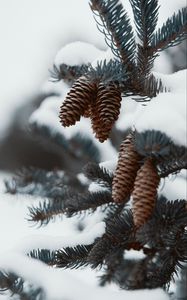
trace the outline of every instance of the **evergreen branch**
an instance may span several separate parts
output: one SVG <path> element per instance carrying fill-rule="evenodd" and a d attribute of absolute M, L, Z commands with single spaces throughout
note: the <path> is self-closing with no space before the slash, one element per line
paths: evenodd
<path fill-rule="evenodd" d="M 55 251 L 51 251 L 47 249 L 39 249 L 37 250 L 33 250 L 29 252 L 31 253 L 28 253 L 28 255 L 29 257 L 37 259 L 47 264 L 48 265 L 53 266 L 55 263 L 54 258 L 55 260 Z"/>
<path fill-rule="evenodd" d="M 109 257 L 105 259 L 104 274 L 102 274 L 99 278 L 100 287 L 101 286 L 105 286 L 107 282 L 108 283 L 114 282 L 119 284 L 119 281 L 116 282 L 116 278 L 115 275 L 116 271 L 123 262 L 124 260 L 124 253 L 123 249 L 118 248 L 117 251 L 112 253 Z"/>
<path fill-rule="evenodd" d="M 126 66 L 124 66 L 117 60 L 113 60 L 111 59 L 108 63 L 106 60 L 98 62 L 96 67 L 92 67 L 94 66 L 90 65 L 88 71 L 85 75 L 88 80 L 97 82 L 101 82 L 105 84 L 106 85 L 109 83 L 119 83 L 123 80 L 124 81 L 129 79 L 129 74 L 126 69 Z"/>
<path fill-rule="evenodd" d="M 134 144 L 136 149 L 139 154 L 145 157 L 151 157 L 155 159 L 160 159 L 158 158 L 166 159 L 170 153 L 172 141 L 171 140 L 167 135 L 159 131 L 155 130 L 147 130 L 145 131 L 140 133 L 136 131 L 135 133 Z"/>
<path fill-rule="evenodd" d="M 158 168 L 159 176 L 162 178 L 168 177 L 171 174 L 176 174 L 182 170 L 183 169 L 187 169 L 187 158 L 186 156 L 184 157 L 178 158 L 158 164 Z"/>
<path fill-rule="evenodd" d="M 151 69 L 153 66 L 153 62 L 155 58 L 155 56 L 149 52 L 150 45 L 153 39 L 153 36 L 155 28 L 157 23 L 158 17 L 158 11 L 159 7 L 158 4 L 158 0 L 131 0 L 131 5 L 133 10 L 135 23 L 138 36 L 141 44 L 138 44 L 137 58 L 138 66 L 138 70 L 140 74 L 141 77 L 145 80 L 149 74 Z"/>
<path fill-rule="evenodd" d="M 126 247 L 128 248 L 128 244 L 131 243 L 132 239 L 132 237 L 134 234 L 135 229 L 133 220 L 132 213 L 130 210 L 126 210 L 126 209 L 120 213 L 116 215 L 112 218 L 111 219 L 107 218 L 106 223 L 106 235 L 108 239 L 110 239 L 111 242 L 121 244 L 121 243 Z"/>
<path fill-rule="evenodd" d="M 96 182 L 101 185 L 105 187 L 107 187 L 111 189 L 112 187 L 113 174 L 108 170 L 103 167 L 102 167 L 95 163 L 89 163 L 84 167 L 83 171 L 86 177 L 90 180 Z"/>
<path fill-rule="evenodd" d="M 88 65 L 85 64 L 81 65 L 70 66 L 66 64 L 62 64 L 58 67 L 55 65 L 53 65 L 53 70 L 51 71 L 50 72 L 52 79 L 52 81 L 57 81 L 64 80 L 70 83 L 72 83 L 87 72 L 88 70 Z"/>
<path fill-rule="evenodd" d="M 148 78 L 145 78 L 143 77 L 139 79 L 133 80 L 131 82 L 127 82 L 122 85 L 121 89 L 124 96 L 129 96 L 133 97 L 132 99 L 138 102 L 145 102 L 150 101 L 151 98 L 155 97 L 161 92 L 167 92 L 167 90 L 163 85 L 161 80 L 160 79 L 156 79 L 152 73 Z"/>
<path fill-rule="evenodd" d="M 156 27 L 158 19 L 158 12 L 159 8 L 158 4 L 158 0 L 130 0 L 131 5 L 133 10 L 135 24 L 136 26 L 137 34 L 141 42 L 141 46 L 145 49 L 151 44 L 153 37 L 154 31 Z"/>
<path fill-rule="evenodd" d="M 59 268 L 65 268 L 76 269 L 81 267 L 86 266 L 89 264 L 87 260 L 87 257 L 89 253 L 93 246 L 92 244 L 90 245 L 79 245 L 75 247 L 69 247 L 62 249 L 56 251 L 55 256 L 55 266 Z"/>
<path fill-rule="evenodd" d="M 8 290 L 13 294 L 20 294 L 23 290 L 23 283 L 22 279 L 16 276 L 15 274 L 11 273 L 7 273 L 3 271 L 0 271 L 0 292 L 4 292 Z"/>
<path fill-rule="evenodd" d="M 33 286 L 33 285 L 28 284 L 24 289 L 24 283 L 25 283 L 22 278 L 21 278 L 15 274 L 11 273 L 7 273 L 0 271 L 0 294 L 1 292 L 3 293 L 7 291 L 9 291 L 11 293 L 10 297 L 14 296 L 15 294 L 16 299 L 25 300 L 45 300 L 46 298 L 46 296 L 42 288 Z"/>
<path fill-rule="evenodd" d="M 187 219 L 186 200 L 182 200 L 168 201 L 164 196 L 160 196 L 156 203 L 156 205 L 151 219 L 136 232 L 136 237 L 139 242 L 143 244 L 147 244 L 149 247 L 157 249 L 161 248 L 166 249 L 174 249 L 179 238 L 186 236 L 185 228 L 187 225 Z"/>
<path fill-rule="evenodd" d="M 88 210 L 88 211 L 93 212 L 100 206 L 111 203 L 113 204 L 111 193 L 104 191 L 97 192 L 93 193 L 79 194 L 72 193 L 70 190 L 64 189 L 64 193 L 61 198 L 54 201 L 45 200 L 44 202 L 40 202 L 38 207 L 29 207 L 29 214 L 30 218 L 28 220 L 33 222 L 37 222 L 40 226 L 48 224 L 50 220 L 55 218 L 56 216 L 60 216 L 65 215 L 69 217 Z"/>
<path fill-rule="evenodd" d="M 67 140 L 63 133 L 56 132 L 51 128 L 49 126 L 37 124 L 38 123 L 32 123 L 31 126 L 32 133 L 35 135 L 37 142 L 50 151 L 50 154 L 54 153 L 64 164 L 66 160 L 74 161 L 73 172 L 78 159 L 76 158 L 81 159 L 87 161 L 87 159 L 98 162 L 100 159 L 100 153 L 97 147 L 92 139 L 87 136 L 83 136 L 82 134 L 78 134 L 74 135 L 69 139 Z M 75 151 L 75 147 L 79 148 L 79 151 Z M 70 165 L 68 163 L 68 169 L 70 169 Z"/>
<path fill-rule="evenodd" d="M 87 211 L 93 212 L 100 206 L 107 204 L 110 206 L 109 204 L 114 205 L 111 193 L 107 191 L 99 191 L 97 192 L 88 192 L 84 194 L 79 194 L 75 195 L 71 198 L 67 199 L 65 203 L 65 214 L 69 217 L 78 213 L 79 212 Z"/>
<path fill-rule="evenodd" d="M 153 74 L 151 74 L 144 83 L 143 93 L 147 99 L 150 99 L 157 96 L 160 92 L 166 92 L 166 87 L 165 89 L 162 83 L 161 79 L 156 79 Z M 147 94 L 147 98 L 146 96 Z"/>
<path fill-rule="evenodd" d="M 159 161 L 157 166 L 159 173 L 160 177 L 165 177 L 173 173 L 177 173 L 181 171 L 183 169 L 187 169 L 187 148 L 183 146 L 179 146 L 174 144 L 175 143 L 171 143 L 170 147 L 170 151 L 167 157 L 166 158 Z"/>
<path fill-rule="evenodd" d="M 64 212 L 64 199 L 62 198 L 55 201 L 45 200 L 44 201 L 39 203 L 40 204 L 36 207 L 33 206 L 28 208 L 29 210 L 29 216 L 28 221 L 38 223 L 38 227 L 46 225 L 53 219 L 57 216 L 61 216 Z"/>
<path fill-rule="evenodd" d="M 30 168 L 23 168 L 19 170 L 16 172 L 14 177 L 10 180 L 6 180 L 5 183 L 7 193 L 16 194 L 14 193 L 24 194 L 37 195 L 35 196 L 45 197 L 53 199 L 56 199 L 61 196 L 63 188 L 62 184 L 64 177 L 65 177 L 64 172 L 55 170 L 53 171 L 49 171 L 32 167 L 28 167 Z"/>
<path fill-rule="evenodd" d="M 33 135 L 34 134 L 37 138 L 38 143 L 45 145 L 46 145 L 47 142 L 48 147 L 51 151 L 55 151 L 56 153 L 60 152 L 60 150 L 64 149 L 67 151 L 69 151 L 69 147 L 68 142 L 64 135 L 63 134 L 53 130 L 48 126 L 41 124 L 39 124 L 35 122 L 30 124 L 30 128 Z"/>
<path fill-rule="evenodd" d="M 103 237 L 96 240 L 94 245 L 90 251 L 87 258 L 88 263 L 90 264 L 93 269 L 97 268 L 98 266 L 102 267 L 105 263 L 105 258 L 112 253 L 114 253 L 117 251 L 117 247 L 113 244 L 111 242 L 104 234 Z"/>
<path fill-rule="evenodd" d="M 169 137 L 165 134 L 159 131 L 153 130 L 147 130 L 141 133 L 136 132 L 135 135 L 135 142 L 134 142 L 137 152 L 141 155 L 145 157 L 149 157 L 154 159 L 157 165 L 158 172 L 160 177 L 166 177 L 170 174 L 179 172 L 183 169 L 187 169 L 187 149 L 184 147 L 175 145 Z"/>
<path fill-rule="evenodd" d="M 96 17 L 96 21 L 99 27 L 103 28 L 100 30 L 104 33 L 106 41 L 108 45 L 111 49 L 113 51 L 114 55 L 121 59 L 124 65 L 127 65 L 127 69 L 131 69 L 134 68 L 134 62 L 135 42 L 131 25 L 127 14 L 124 10 L 122 4 L 117 0 L 112 0 L 114 1 L 109 0 L 103 1 L 105 0 L 91 0 L 90 3 L 91 8 L 94 13 L 96 12 L 100 14 L 99 15 L 102 24 L 98 24 Z"/>
<path fill-rule="evenodd" d="M 186 39 L 187 31 L 187 8 L 184 8 L 181 10 L 176 14 L 174 13 L 172 17 L 167 19 L 167 20 L 164 25 L 160 28 L 158 30 L 155 34 L 152 42 L 151 45 L 150 53 L 155 53 L 159 51 L 161 51 L 169 47 L 175 46 L 175 45 L 179 44 L 182 40 Z"/>

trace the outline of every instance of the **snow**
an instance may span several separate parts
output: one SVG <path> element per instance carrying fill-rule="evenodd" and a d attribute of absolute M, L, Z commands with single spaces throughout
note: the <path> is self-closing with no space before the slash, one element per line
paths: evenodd
<path fill-rule="evenodd" d="M 24 278 L 34 283 L 43 287 L 46 293 L 48 299 L 58 300 L 65 299 L 73 300 L 80 299 L 85 300 L 89 298 L 90 300 L 101 299 L 106 299 L 110 300 L 117 299 L 121 300 L 128 297 L 128 300 L 136 300 L 137 296 L 141 300 L 145 299 L 145 297 L 151 297 L 152 300 L 166 300 L 170 298 L 166 295 L 164 291 L 160 289 L 153 290 L 127 291 L 117 290 L 119 291 L 112 291 L 112 290 L 95 286 L 91 282 L 88 284 L 83 282 L 74 275 L 72 275 L 73 271 L 62 271 L 47 267 L 41 262 L 23 256 L 16 253 L 10 253 L 6 253 L 6 257 L 4 259 L 0 258 L 0 265 L 9 271 L 15 272 Z"/>
<path fill-rule="evenodd" d="M 167 135 L 178 145 L 187 146 L 187 131 L 186 114 L 187 110 L 186 97 L 187 92 L 186 89 L 186 70 L 182 70 L 172 74 L 166 75 L 167 74 L 154 73 L 156 78 L 161 78 L 163 84 L 169 92 L 160 93 L 157 97 L 153 98 L 150 102 L 142 104 L 136 102 L 129 97 L 124 97 L 123 100 L 121 109 L 120 116 L 117 122 L 117 128 L 120 130 L 126 130 L 132 127 L 137 129 L 137 131 L 142 132 L 153 129 L 155 130 L 159 130 Z"/>
<path fill-rule="evenodd" d="M 0 201 L 0 228 L 6 228 L 6 234 L 1 234 L 0 264 L 0 268 L 9 271 L 14 272 L 26 280 L 43 288 L 46 294 L 47 299 L 60 300 L 63 298 L 73 300 L 78 298 L 85 300 L 89 297 L 91 299 L 106 299 L 108 300 L 129 298 L 127 300 L 134 300 L 138 297 L 143 300 L 146 297 L 151 297 L 154 299 L 168 300 L 169 298 L 162 289 L 152 290 L 124 291 L 112 285 L 102 288 L 98 287 L 96 276 L 99 271 L 93 271 L 87 268 L 83 270 L 63 270 L 51 268 L 41 262 L 25 256 L 31 249 L 46 248 L 53 250 L 63 247 L 70 246 L 74 246 L 81 242 L 87 244 L 92 243 L 95 237 L 101 236 L 104 232 L 104 224 L 102 221 L 102 213 L 93 214 L 82 221 L 86 227 L 83 232 L 78 232 L 74 225 L 78 221 L 77 217 L 58 219 L 54 222 L 49 223 L 46 227 L 37 228 L 29 225 L 26 219 L 28 211 L 28 206 L 33 205 L 37 205 L 41 199 L 30 196 L 2 194 Z M 7 178 L 8 174 L 1 174 L 1 178 Z M 1 191 L 5 191 L 1 180 Z M 7 297 L 0 295 L 0 299 L 7 299 L 3 297 Z"/>
<path fill-rule="evenodd" d="M 100 165 L 114 171 L 117 160 L 117 152 L 108 140 L 101 145 L 93 136 L 90 121 L 84 118 L 74 126 L 67 128 L 63 128 L 58 120 L 60 106 L 69 90 L 69 86 L 62 81 L 55 83 L 47 80 L 54 61 L 57 66 L 63 63 L 74 65 L 91 62 L 94 67 L 99 60 L 114 58 L 112 53 L 106 46 L 103 35 L 98 31 L 87 0 L 46 0 L 24 1 L 0 0 L 0 22 L 1 50 L 0 61 L 1 67 L 0 116 L 1 120 L 0 139 L 5 135 L 7 129 L 11 124 L 15 110 L 24 103 L 31 100 L 40 93 L 57 93 L 58 96 L 47 97 L 36 111 L 31 115 L 30 122 L 49 126 L 54 134 L 61 133 L 68 139 L 81 132 L 85 136 L 92 139 L 100 150 L 102 163 Z M 17 273 L 25 279 L 42 286 L 45 290 L 49 300 L 73 299 L 92 300 L 99 299 L 118 300 L 125 299 L 132 300 L 150 298 L 154 300 L 166 300 L 170 298 L 160 289 L 155 290 L 123 291 L 111 285 L 104 288 L 98 288 L 96 278 L 97 272 L 86 269 L 73 271 L 51 269 L 40 262 L 27 257 L 26 253 L 35 248 L 47 248 L 52 250 L 68 246 L 75 246 L 79 243 L 89 244 L 104 233 L 105 225 L 102 221 L 102 213 L 93 214 L 85 217 L 82 221 L 85 229 L 80 233 L 75 226 L 80 219 L 76 216 L 70 219 L 65 217 L 56 219 L 45 227 L 38 228 L 31 225 L 27 220 L 28 206 L 37 205 L 42 199 L 30 196 L 4 194 L 3 179 L 11 174 L 0 174 L 0 222 L 1 234 L 0 267 Z M 133 127 L 142 132 L 148 129 L 160 130 L 168 135 L 177 145 L 187 145 L 186 122 L 186 70 L 169 75 L 154 72 L 155 77 L 161 78 L 163 83 L 170 91 L 159 95 L 145 106 L 136 102 L 129 97 L 123 99 L 120 118 L 117 122 L 117 128 L 123 131 Z M 166 196 L 171 200 L 180 199 L 186 199 L 186 178 L 183 171 L 176 176 L 171 176 L 161 182 L 159 192 Z M 174 1 L 160 0 L 161 4 L 158 27 L 179 8 L 186 5 L 186 0 Z M 171 74 L 171 65 L 164 51 L 155 62 L 154 71 Z M 128 251 L 127 258 L 141 258 L 142 252 Z M 128 1 L 123 0 L 124 5 L 132 18 L 132 10 Z M 98 185 L 90 184 L 90 191 L 98 190 Z M 5 297 L 0 295 L 0 299 L 6 299 Z M 80 173 L 79 178 L 85 179 Z"/>
<path fill-rule="evenodd" d="M 161 93 L 154 99 L 143 109 L 141 114 L 135 123 L 135 127 L 138 132 L 143 132 L 147 130 L 159 130 L 164 133 L 174 141 L 177 145 L 187 146 L 186 118 L 186 112 L 185 114 L 186 106 L 186 99 L 185 94 L 181 93 Z"/>
<path fill-rule="evenodd" d="M 54 62 L 57 67 L 61 65 L 62 64 L 66 64 L 70 66 L 72 66 L 86 64 L 90 63 L 103 53 L 104 51 L 100 50 L 93 45 L 92 45 L 88 43 L 78 41 L 78 42 L 69 43 L 58 52 L 57 54 Z"/>

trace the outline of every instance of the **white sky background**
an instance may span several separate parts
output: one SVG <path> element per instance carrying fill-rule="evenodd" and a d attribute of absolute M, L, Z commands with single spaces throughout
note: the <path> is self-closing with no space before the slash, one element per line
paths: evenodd
<path fill-rule="evenodd" d="M 60 47 L 72 41 L 81 40 L 93 43 L 97 46 L 101 48 L 105 47 L 103 36 L 97 30 L 88 4 L 89 0 L 0 0 L 0 83 L 0 117 L 1 121 L 0 136 L 1 137 L 10 123 L 12 118 L 12 114 L 19 105 L 33 97 L 33 95 L 38 93 L 42 83 L 49 75 L 48 69 L 51 68 L 56 53 Z M 159 25 L 169 16 L 180 7 L 186 4 L 186 0 L 160 0 L 162 5 L 160 10 Z M 130 7 L 128 1 L 123 0 L 126 7 Z"/>

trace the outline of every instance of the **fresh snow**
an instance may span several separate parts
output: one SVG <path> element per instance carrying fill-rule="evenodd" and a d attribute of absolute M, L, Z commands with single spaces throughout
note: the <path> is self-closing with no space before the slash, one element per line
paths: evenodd
<path fill-rule="evenodd" d="M 86 64 L 90 63 L 103 53 L 104 51 L 100 50 L 93 45 L 88 43 L 77 41 L 78 42 L 69 43 L 58 52 L 55 59 L 54 64 L 58 67 L 62 64 L 66 64 L 70 66 L 74 66 L 79 65 Z"/>
<path fill-rule="evenodd" d="M 60 123 L 58 117 L 60 106 L 69 90 L 68 85 L 62 81 L 58 82 L 47 81 L 49 71 L 54 63 L 58 66 L 62 63 L 73 65 L 91 62 L 93 66 L 103 59 L 109 60 L 114 56 L 106 46 L 103 36 L 97 29 L 87 0 L 40 0 L 34 1 L 16 0 L 0 0 L 1 67 L 0 116 L 1 120 L 0 139 L 6 134 L 6 130 L 10 126 L 16 109 L 21 105 L 40 93 L 56 93 L 57 96 L 47 97 L 33 114 L 30 119 L 30 123 L 49 126 L 53 133 L 62 133 L 68 140 L 74 135 L 80 133 L 92 139 L 100 149 L 102 166 L 114 171 L 117 161 L 117 152 L 108 140 L 101 145 L 93 136 L 90 121 L 84 118 L 74 126 L 67 128 L 63 128 Z M 52 250 L 68 246 L 76 246 L 77 242 L 88 244 L 93 242 L 94 238 L 102 235 L 105 229 L 102 220 L 102 213 L 93 214 L 81 219 L 76 216 L 70 219 L 65 217 L 59 218 L 44 227 L 37 228 L 28 222 L 28 206 L 37 205 L 42 199 L 30 196 L 5 194 L 3 179 L 11 174 L 0 174 L 0 225 L 1 231 L 0 268 L 10 271 L 15 272 L 30 282 L 43 287 L 49 300 L 97 299 L 118 300 L 126 299 L 131 300 L 151 298 L 153 300 L 168 300 L 166 293 L 160 289 L 155 290 L 125 291 L 113 285 L 102 288 L 98 287 L 96 277 L 100 271 L 84 270 L 56 270 L 26 256 L 30 250 L 44 247 Z M 177 144 L 186 146 L 186 71 L 182 71 L 168 75 L 171 71 L 171 63 L 164 51 L 156 60 L 154 66 L 155 76 L 162 79 L 163 84 L 170 91 L 161 94 L 144 105 L 136 102 L 129 97 L 123 98 L 120 117 L 116 124 L 119 130 L 123 131 L 132 127 L 142 132 L 148 129 L 159 129 L 168 135 Z M 158 191 L 172 200 L 179 199 L 186 199 L 186 174 L 182 172 L 163 180 Z M 175 1 L 159 0 L 161 4 L 158 27 L 170 16 L 180 8 L 186 5 L 186 0 Z M 132 21 L 132 12 L 129 1 L 123 0 L 123 4 L 130 14 Z M 143 253 L 129 252 L 128 257 L 139 259 Z M 77 222 L 82 222 L 84 230 L 79 232 L 76 226 Z M 99 189 L 98 185 L 91 184 L 89 189 L 95 192 Z M 0 299 L 7 299 L 6 296 L 0 295 Z M 84 179 L 81 173 L 78 177 Z"/>
<path fill-rule="evenodd" d="M 149 103 L 145 102 L 142 106 L 142 103 L 139 103 L 129 97 L 123 99 L 120 116 L 117 122 L 117 128 L 120 130 L 126 130 L 132 127 L 136 129 L 137 131 L 142 132 L 153 129 L 155 130 L 159 130 L 169 136 L 176 144 L 180 145 L 187 146 L 187 131 L 186 114 L 187 110 L 186 97 L 187 92 L 186 89 L 186 70 L 182 70 L 177 72 L 173 74 L 166 75 L 158 73 L 154 74 L 156 78 L 161 78 L 162 81 L 168 92 L 160 93 L 157 97 L 153 98 Z"/>
<path fill-rule="evenodd" d="M 86 300 L 89 298 L 90 300 L 101 299 L 113 300 L 116 299 L 122 300 L 125 298 L 129 300 L 136 300 L 138 296 L 139 300 L 143 300 L 147 297 L 153 300 L 169 300 L 169 296 L 166 295 L 164 291 L 160 289 L 150 290 L 129 291 L 119 290 L 113 290 L 96 286 L 91 281 L 87 282 L 82 281 L 78 278 L 76 278 L 76 272 L 64 270 L 63 271 L 50 268 L 46 266 L 41 262 L 23 256 L 19 254 L 9 252 L 11 253 L 7 253 L 3 260 L 0 256 L 0 265 L 7 270 L 11 272 L 15 272 L 24 278 L 34 283 L 43 287 L 49 300 L 63 300 L 61 299 L 75 300 L 79 299 Z M 88 277 L 89 273 L 87 274 L 85 273 Z"/>

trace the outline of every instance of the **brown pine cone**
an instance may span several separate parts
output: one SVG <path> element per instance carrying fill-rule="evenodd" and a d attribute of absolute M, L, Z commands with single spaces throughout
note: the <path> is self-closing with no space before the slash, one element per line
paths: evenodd
<path fill-rule="evenodd" d="M 87 108 L 85 110 L 83 114 L 84 117 L 87 118 L 91 117 L 91 104 L 89 104 Z"/>
<path fill-rule="evenodd" d="M 112 84 L 108 84 L 110 85 L 106 86 L 102 83 L 99 83 L 98 88 L 97 95 L 96 99 L 91 108 L 91 112 L 90 115 L 92 124 L 92 128 L 94 132 L 96 137 L 100 142 L 104 142 L 109 136 L 111 130 L 114 123 L 118 118 L 119 112 L 120 112 L 121 100 L 121 94 L 119 90 Z"/>
<path fill-rule="evenodd" d="M 118 118 L 120 112 L 121 102 L 122 99 L 120 90 L 114 84 L 110 84 L 106 86 L 102 83 L 101 82 L 98 86 L 97 101 L 98 114 L 101 121 L 102 125 L 108 127 L 108 130 L 111 130 L 111 128 L 114 123 Z"/>
<path fill-rule="evenodd" d="M 97 103 L 92 103 L 90 109 L 90 115 L 92 127 L 94 134 L 95 132 L 95 137 L 102 143 L 108 138 L 110 131 L 108 131 L 108 128 L 103 126 L 99 118 L 97 110 Z"/>
<path fill-rule="evenodd" d="M 118 203 L 126 202 L 128 197 L 131 193 L 133 189 L 134 183 L 137 173 L 137 172 L 140 167 L 140 163 L 141 157 L 136 151 L 134 147 L 132 133 L 130 133 L 123 142 L 120 147 L 119 155 L 118 160 L 116 171 L 115 170 L 112 186 L 112 196 L 114 201 Z"/>
<path fill-rule="evenodd" d="M 59 118 L 60 116 L 60 121 L 64 127 L 68 126 L 73 125 L 78 121 L 79 121 L 81 116 L 83 116 L 89 105 L 95 98 L 96 89 L 95 84 L 94 84 L 90 82 L 83 76 L 76 80 L 71 89 L 68 93 L 65 100 L 62 105 L 61 108 Z"/>
<path fill-rule="evenodd" d="M 157 172 L 157 170 L 151 159 L 149 159 L 151 158 L 147 159 L 138 172 L 135 180 L 133 194 L 132 192 L 133 202 L 133 214 L 134 222 L 136 227 L 139 227 L 145 223 L 150 217 L 153 211 L 157 194 L 157 190 L 160 180 L 160 178 Z"/>

